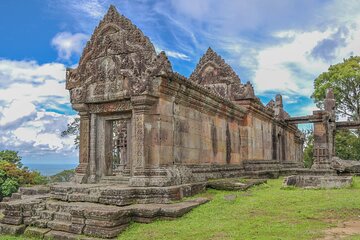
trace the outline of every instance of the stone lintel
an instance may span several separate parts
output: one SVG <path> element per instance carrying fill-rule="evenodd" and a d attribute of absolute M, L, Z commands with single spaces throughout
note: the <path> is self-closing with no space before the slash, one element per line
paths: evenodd
<path fill-rule="evenodd" d="M 342 121 L 340 122 L 336 122 L 336 129 L 360 129 L 360 121 Z"/>

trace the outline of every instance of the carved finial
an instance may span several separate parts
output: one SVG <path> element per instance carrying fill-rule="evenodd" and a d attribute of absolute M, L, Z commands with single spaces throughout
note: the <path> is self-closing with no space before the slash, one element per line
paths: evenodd
<path fill-rule="evenodd" d="M 210 54 L 212 54 L 216 52 L 209 46 L 205 54 L 205 55 Z"/>
<path fill-rule="evenodd" d="M 272 99 L 271 99 L 266 106 L 267 107 L 271 109 L 273 109 L 275 106 L 275 101 Z"/>
<path fill-rule="evenodd" d="M 324 101 L 324 105 L 325 111 L 329 112 L 334 115 L 335 115 L 335 109 L 336 103 L 334 93 L 332 88 L 328 88 L 326 91 L 326 97 Z"/>
<path fill-rule="evenodd" d="M 111 22 L 112 21 L 117 17 L 120 17 L 120 15 L 115 6 L 114 5 L 110 5 L 110 6 L 107 12 L 103 18 L 103 21 Z"/>
<path fill-rule="evenodd" d="M 277 94 L 275 98 L 276 104 L 276 106 L 283 107 L 282 95 L 281 94 Z"/>
<path fill-rule="evenodd" d="M 153 67 L 148 69 L 149 70 L 149 74 L 153 76 L 160 75 L 165 75 L 173 72 L 172 70 L 172 66 L 165 52 L 163 51 L 161 51 L 156 57 L 153 62 Z"/>

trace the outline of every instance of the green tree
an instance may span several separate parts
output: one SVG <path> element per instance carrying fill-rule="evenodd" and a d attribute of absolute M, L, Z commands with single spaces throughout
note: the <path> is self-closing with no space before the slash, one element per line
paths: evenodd
<path fill-rule="evenodd" d="M 327 88 L 333 88 L 336 100 L 336 112 L 342 116 L 346 117 L 350 120 L 360 120 L 360 56 L 352 57 L 343 60 L 343 62 L 329 67 L 328 71 L 324 72 L 317 77 L 314 81 L 314 92 L 312 95 L 312 97 L 319 108 L 323 108 L 323 101 L 325 98 L 325 93 Z"/>
<path fill-rule="evenodd" d="M 21 161 L 21 157 L 17 154 L 19 153 L 14 151 L 8 150 L 2 150 L 0 153 L 0 202 L 3 197 L 7 197 L 18 190 L 19 186 L 29 185 L 46 184 L 47 182 L 47 178 L 43 176 L 37 171 L 31 171 L 27 168 L 22 166 Z"/>
<path fill-rule="evenodd" d="M 63 137 L 70 136 L 75 136 L 74 143 L 77 148 L 79 147 L 80 135 L 80 118 L 78 117 L 76 117 L 71 123 L 67 124 L 67 129 L 61 133 L 62 138 Z"/>
<path fill-rule="evenodd" d="M 356 56 L 343 60 L 343 62 L 330 66 L 328 70 L 319 75 L 314 81 L 314 91 L 312 97 L 319 108 L 323 108 L 323 100 L 325 99 L 326 89 L 333 88 L 336 102 L 336 110 L 337 116 L 345 117 L 349 120 L 356 121 L 360 120 L 360 56 Z M 341 131 L 337 131 L 335 138 L 335 150 L 338 157 L 345 159 L 360 160 L 360 142 L 359 135 L 360 131 L 355 131 L 343 130 Z"/>
<path fill-rule="evenodd" d="M 340 130 L 336 132 L 335 141 L 335 146 L 336 156 L 337 156 L 342 159 L 360 160 L 360 139 L 356 133 L 349 130 Z"/>
<path fill-rule="evenodd" d="M 310 168 L 312 166 L 313 162 L 313 155 L 314 143 L 313 145 L 314 139 L 313 134 L 313 130 L 307 129 L 309 130 L 304 130 L 303 133 L 305 137 L 304 146 L 304 165 L 306 168 Z"/>
<path fill-rule="evenodd" d="M 22 167 L 21 158 L 18 154 L 18 152 L 10 150 L 3 150 L 1 151 L 0 152 L 0 161 L 6 161 L 12 163 L 13 163 L 19 167 L 20 168 Z"/>

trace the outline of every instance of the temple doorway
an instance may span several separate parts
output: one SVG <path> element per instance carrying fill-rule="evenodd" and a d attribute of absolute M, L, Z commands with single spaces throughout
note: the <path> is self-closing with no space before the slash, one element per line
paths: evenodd
<path fill-rule="evenodd" d="M 107 125 L 106 137 L 107 139 L 105 148 L 107 149 L 106 160 L 106 170 L 107 176 L 129 176 L 130 172 L 130 148 L 131 126 L 131 118 L 123 118 L 121 119 L 116 119 L 108 120 L 106 125 Z"/>
<path fill-rule="evenodd" d="M 130 122 L 129 118 L 124 120 L 116 120 L 112 121 L 112 173 L 114 174 L 118 174 L 123 173 L 128 164 L 128 131 Z"/>

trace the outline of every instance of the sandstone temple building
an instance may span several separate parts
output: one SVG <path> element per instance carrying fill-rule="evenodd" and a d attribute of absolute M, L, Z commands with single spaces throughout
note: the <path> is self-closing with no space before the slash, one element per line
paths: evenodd
<path fill-rule="evenodd" d="M 234 71 L 216 52 L 209 48 L 199 61 L 191 76 L 187 78 L 173 71 L 165 52 L 156 53 L 154 46 L 149 39 L 128 19 L 118 13 L 113 6 L 109 10 L 95 30 L 84 50 L 77 69 L 67 69 L 66 88 L 70 91 L 72 107 L 80 114 L 80 163 L 76 170 L 76 179 L 78 183 L 124 182 L 132 186 L 166 186 L 203 181 L 209 178 L 239 176 L 249 174 L 261 174 L 263 170 L 267 171 L 298 167 L 302 165 L 302 153 L 303 141 L 302 134 L 294 124 L 284 121 L 290 116 L 283 108 L 282 96 L 278 95 L 265 106 L 256 96 L 250 82 L 243 83 Z"/>
<path fill-rule="evenodd" d="M 360 128 L 360 122 L 336 122 L 334 92 L 328 88 L 323 110 L 314 111 L 312 115 L 292 117 L 284 110 L 281 94 L 265 105 L 256 96 L 250 82 L 243 83 L 231 67 L 215 52 L 209 47 L 188 79 L 173 71 L 165 52 L 156 53 L 154 46 L 142 32 L 112 6 L 99 24 L 85 47 L 77 69 L 67 69 L 66 87 L 70 92 L 72 107 L 80 114 L 80 146 L 79 163 L 74 181 L 69 183 L 57 183 L 45 186 L 23 187 L 0 203 L 0 210 L 4 209 L 0 224 L 0 234 L 23 234 L 40 239 L 93 239 L 87 237 L 115 238 L 132 222 L 148 223 L 157 219 L 170 219 L 179 217 L 201 204 L 210 200 L 200 197 L 180 201 L 185 197 L 192 196 L 204 190 L 216 181 L 206 181 L 215 178 L 266 178 L 287 175 L 284 183 L 291 186 L 310 187 L 339 187 L 351 184 L 351 176 L 336 176 L 349 168 L 336 159 L 334 139 L 337 130 Z M 296 126 L 302 123 L 314 123 L 314 163 L 311 169 L 303 169 L 303 136 Z M 360 164 L 349 172 L 360 172 Z M 244 183 L 234 182 L 235 188 Z"/>

